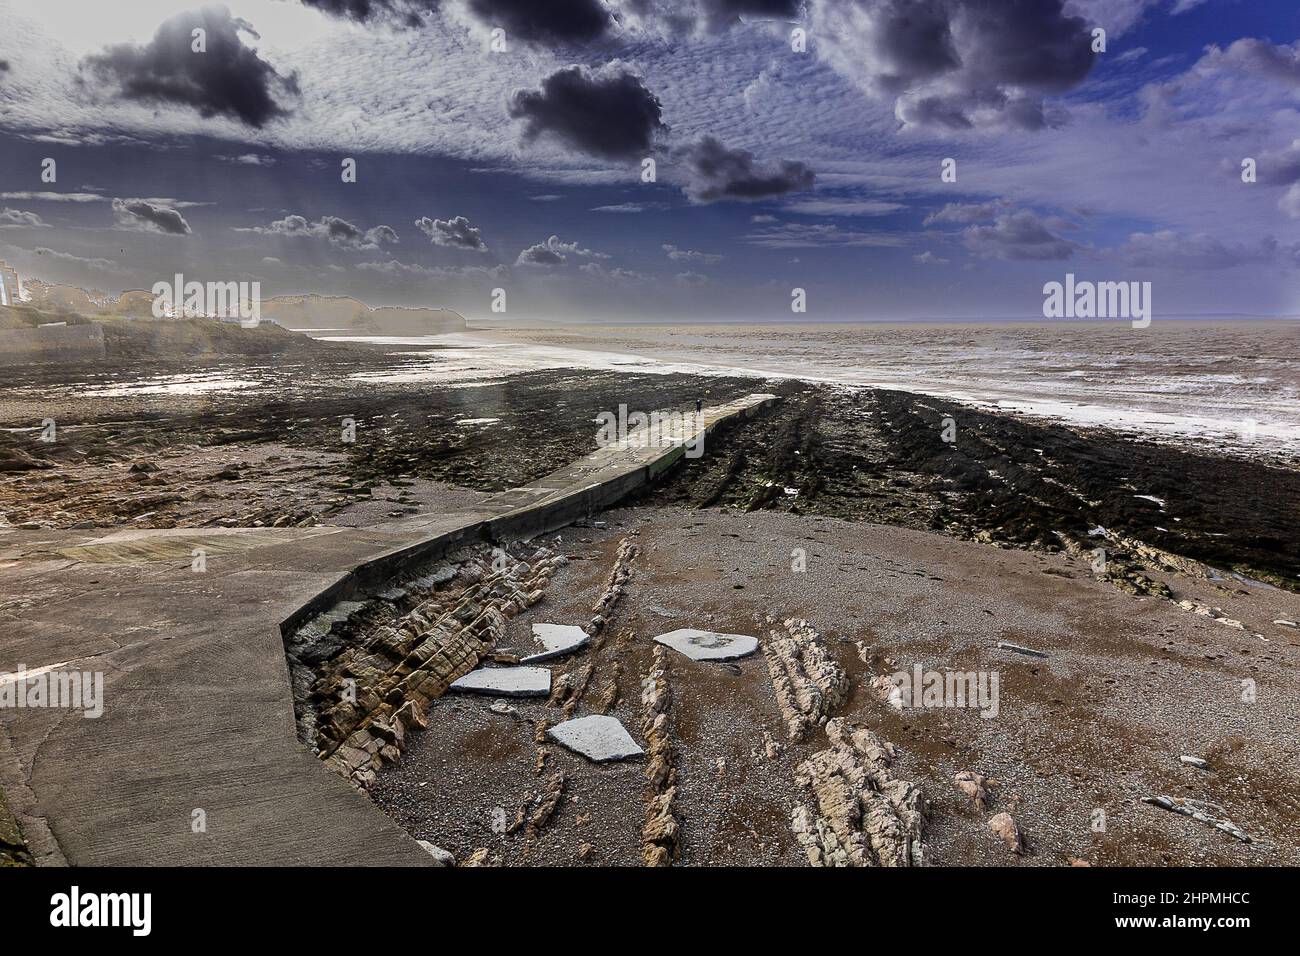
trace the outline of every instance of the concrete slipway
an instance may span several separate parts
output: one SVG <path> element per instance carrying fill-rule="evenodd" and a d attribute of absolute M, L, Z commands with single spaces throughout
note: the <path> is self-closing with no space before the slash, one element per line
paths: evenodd
<path fill-rule="evenodd" d="M 282 635 L 308 616 L 341 599 L 367 594 L 400 570 L 477 540 L 510 541 L 545 533 L 599 510 L 651 480 L 685 453 L 680 443 L 672 447 L 604 448 L 539 481 L 492 497 L 474 510 L 409 518 L 362 528 L 139 530 L 114 533 L 0 530 L 0 588 L 10 608 L 0 613 L 0 675 L 60 664 L 64 670 L 104 672 L 103 716 L 88 720 L 78 710 L 0 707 L 0 788 L 38 862 L 49 865 L 240 865 L 429 864 L 433 860 L 398 826 L 309 753 L 297 740 Z M 771 395 L 754 395 L 702 413 L 704 430 L 775 401 Z M 207 552 L 207 572 L 191 571 L 191 551 Z M 203 811 L 207 830 L 195 833 L 192 824 L 197 809 Z"/>

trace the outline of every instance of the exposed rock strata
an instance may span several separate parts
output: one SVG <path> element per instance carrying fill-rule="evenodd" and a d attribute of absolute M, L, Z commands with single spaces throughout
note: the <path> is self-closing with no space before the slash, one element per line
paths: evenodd
<path fill-rule="evenodd" d="M 656 644 L 653 667 L 643 682 L 641 700 L 643 711 L 642 730 L 647 742 L 648 758 L 645 775 L 649 783 L 649 795 L 642 837 L 643 858 L 647 866 L 668 866 L 677 859 L 679 852 L 679 819 L 672 808 L 676 790 L 675 748 L 673 743 L 671 710 L 672 694 L 668 679 L 669 667 L 666 648 Z"/>
<path fill-rule="evenodd" d="M 812 866 L 859 867 L 876 866 L 899 867 L 924 865 L 922 837 L 926 805 L 923 795 L 913 783 L 895 778 L 890 769 L 894 754 L 893 745 L 880 742 L 873 732 L 836 717 L 824 726 L 831 747 L 816 753 L 797 767 L 796 780 L 814 796 L 816 807 L 800 806 L 793 811 L 791 825 Z"/>
<path fill-rule="evenodd" d="M 622 597 L 631 574 L 631 563 L 639 550 L 632 536 L 630 535 L 621 540 L 617 550 L 614 565 L 610 572 L 601 595 L 592 607 L 594 616 L 586 629 L 594 641 L 601 635 L 616 606 Z"/>
<path fill-rule="evenodd" d="M 562 771 L 555 771 L 548 776 L 545 788 L 531 797 L 519 808 L 514 821 L 507 829 L 506 833 L 513 833 L 523 829 L 527 838 L 535 839 L 555 814 L 564 792 L 567 780 L 566 774 Z"/>
<path fill-rule="evenodd" d="M 1096 549 L 1105 545 L 1107 549 L 1105 561 L 1097 573 L 1098 577 L 1120 590 L 1135 596 L 1153 595 L 1172 600 L 1172 593 L 1166 584 L 1143 573 L 1153 565 L 1164 567 L 1167 562 L 1152 560 L 1157 553 L 1172 560 L 1178 556 L 1150 548 L 1131 538 L 1123 538 L 1113 535 L 1094 541 L 1080 539 L 1068 534 L 1057 533 L 1066 553 L 1074 557 L 1092 562 Z"/>
<path fill-rule="evenodd" d="M 297 687 L 313 676 L 299 715 L 300 731 L 329 765 L 360 788 L 368 787 L 383 764 L 399 762 L 409 730 L 426 727 L 428 703 L 442 695 L 452 682 L 478 665 L 502 637 L 506 620 L 540 600 L 556 561 L 544 548 L 535 554 L 531 565 L 497 550 L 491 563 L 482 557 L 464 564 L 447 587 L 420 588 L 419 579 L 408 588 L 395 589 L 396 603 L 377 600 L 339 618 L 313 642 L 289 642 L 290 661 Z M 404 614 L 401 607 L 415 602 Z"/>
<path fill-rule="evenodd" d="M 1241 842 L 1249 844 L 1253 841 L 1244 831 L 1230 821 L 1217 814 L 1222 812 L 1222 808 L 1215 805 L 1183 798 L 1174 798 L 1162 795 L 1155 797 L 1143 797 L 1142 802 L 1175 813 L 1188 816 L 1230 835 Z"/>
<path fill-rule="evenodd" d="M 32 859 L 16 819 L 9 810 L 2 793 L 0 793 L 0 868 L 14 866 L 32 866 Z"/>
<path fill-rule="evenodd" d="M 826 722 L 833 710 L 843 702 L 849 689 L 848 678 L 843 668 L 831 658 L 816 632 L 806 621 L 790 619 L 784 622 L 785 634 L 775 629 L 770 631 L 769 640 L 762 645 L 779 707 L 786 724 L 789 738 L 793 741 L 803 740 L 811 728 Z"/>

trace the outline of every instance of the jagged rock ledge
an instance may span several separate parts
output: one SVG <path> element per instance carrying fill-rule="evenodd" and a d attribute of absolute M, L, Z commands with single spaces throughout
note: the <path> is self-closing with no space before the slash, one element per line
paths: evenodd
<path fill-rule="evenodd" d="M 408 731 L 426 727 L 428 706 L 456 680 L 492 654 L 503 635 L 506 620 L 540 601 L 556 567 L 564 560 L 539 547 L 524 561 L 504 550 L 479 547 L 462 552 L 365 602 L 343 602 L 306 622 L 286 639 L 300 737 L 331 767 L 361 789 L 368 787 L 383 764 L 400 761 Z"/>

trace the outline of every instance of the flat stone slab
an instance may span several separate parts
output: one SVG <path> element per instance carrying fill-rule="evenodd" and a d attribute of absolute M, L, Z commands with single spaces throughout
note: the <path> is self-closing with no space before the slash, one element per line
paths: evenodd
<path fill-rule="evenodd" d="M 533 638 L 544 650 L 519 659 L 521 664 L 537 663 L 564 655 L 579 649 L 589 642 L 589 635 L 580 627 L 573 625 L 562 625 L 542 623 L 532 625 Z"/>
<path fill-rule="evenodd" d="M 758 647 L 757 639 L 751 636 L 721 633 L 694 629 L 679 629 L 653 638 L 656 642 L 669 647 L 695 661 L 721 661 L 738 659 L 754 653 Z"/>
<path fill-rule="evenodd" d="M 548 696 L 551 688 L 551 672 L 548 668 L 521 666 L 478 668 L 451 683 L 450 690 L 479 693 L 501 696 Z"/>
<path fill-rule="evenodd" d="M 596 762 L 614 761 L 641 755 L 645 753 L 630 735 L 619 720 L 613 717 L 601 715 L 593 715 L 563 722 L 548 729 L 547 736 L 558 743 Z"/>

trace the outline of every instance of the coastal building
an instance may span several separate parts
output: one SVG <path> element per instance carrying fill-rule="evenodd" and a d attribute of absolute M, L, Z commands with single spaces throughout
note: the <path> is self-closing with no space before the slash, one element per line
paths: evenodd
<path fill-rule="evenodd" d="M 0 305 L 16 305 L 19 301 L 21 288 L 17 272 L 4 261 L 0 259 Z"/>

